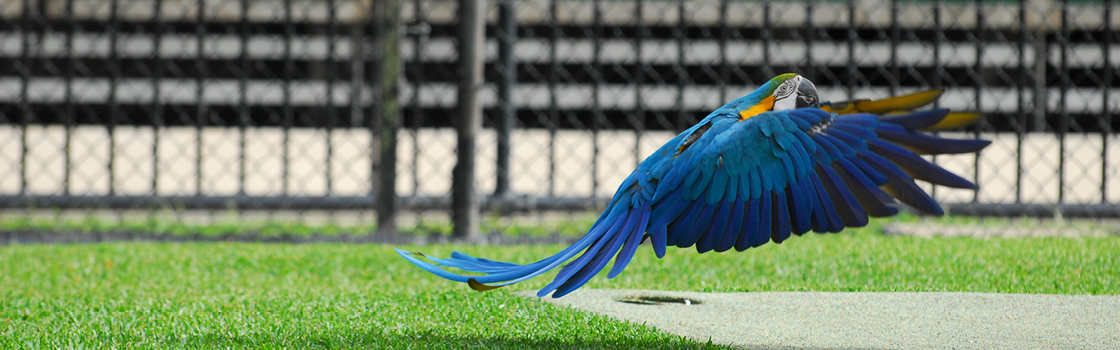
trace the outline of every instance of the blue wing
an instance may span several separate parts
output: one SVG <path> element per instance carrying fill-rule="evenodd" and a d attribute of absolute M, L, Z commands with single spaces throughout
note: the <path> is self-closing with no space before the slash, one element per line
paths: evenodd
<path fill-rule="evenodd" d="M 943 214 L 939 205 L 915 184 L 915 179 L 957 188 L 975 188 L 974 184 L 924 160 L 914 152 L 933 154 L 977 152 L 990 143 L 983 140 L 953 140 L 915 133 L 917 129 L 936 124 L 946 117 L 948 110 L 932 110 L 882 118 L 873 114 L 833 114 L 813 107 L 786 111 L 768 112 L 740 121 L 734 113 L 716 112 L 682 133 L 646 159 L 624 182 L 589 232 L 573 245 L 539 262 L 523 265 L 480 259 L 456 252 L 448 259 L 428 258 L 431 262 L 418 259 L 424 255 L 397 250 L 402 256 L 423 269 L 450 280 L 467 283 L 474 289 L 485 290 L 515 283 L 540 275 L 571 260 L 537 296 L 561 297 L 583 285 L 615 258 L 608 277 L 613 278 L 628 264 L 642 240 L 648 236 L 658 257 L 663 257 L 667 246 L 689 247 L 695 245 L 699 252 L 742 250 L 809 232 L 837 232 L 846 227 L 865 226 L 869 217 L 896 215 L 895 200 L 932 214 Z M 475 276 L 451 273 L 440 267 L 452 267 L 483 275 Z"/>

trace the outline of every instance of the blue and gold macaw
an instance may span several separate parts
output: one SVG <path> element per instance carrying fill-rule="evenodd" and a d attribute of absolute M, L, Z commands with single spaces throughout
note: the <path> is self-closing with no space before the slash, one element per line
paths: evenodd
<path fill-rule="evenodd" d="M 543 260 L 524 265 L 480 259 L 456 251 L 447 260 L 396 250 L 406 259 L 425 270 L 450 280 L 468 283 L 474 290 L 488 290 L 530 279 L 568 262 L 538 296 L 562 297 L 585 284 L 615 258 L 607 278 L 614 278 L 625 268 L 644 239 L 649 239 L 658 258 L 664 257 L 667 246 L 695 247 L 699 252 L 736 250 L 741 251 L 773 241 L 777 243 L 807 232 L 838 232 L 847 227 L 866 226 L 868 218 L 896 215 L 895 199 L 926 213 L 943 214 L 941 207 L 915 183 L 915 179 L 956 188 L 976 189 L 973 183 L 921 158 L 919 154 L 953 154 L 978 152 L 991 142 L 985 140 L 940 138 L 915 131 L 963 125 L 980 117 L 976 114 L 959 113 L 952 116 L 944 109 L 910 112 L 937 99 L 940 90 L 874 101 L 820 103 L 815 86 L 804 77 L 791 73 L 777 76 L 753 92 L 719 108 L 650 155 L 622 183 L 610 203 L 586 235 L 571 246 Z M 483 275 L 473 276 L 450 273 L 440 267 L 452 267 Z"/>

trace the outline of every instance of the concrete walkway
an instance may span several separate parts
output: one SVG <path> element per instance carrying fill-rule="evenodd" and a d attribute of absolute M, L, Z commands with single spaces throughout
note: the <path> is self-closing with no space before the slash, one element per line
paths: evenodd
<path fill-rule="evenodd" d="M 559 299 L 544 298 L 540 300 L 609 316 L 617 319 L 647 324 L 674 334 L 750 349 L 1120 349 L 1120 296 L 1089 296 L 965 293 L 842 293 L 808 292 L 711 293 L 631 290 L 581 290 Z M 534 292 L 521 292 L 523 296 L 534 297 Z M 677 298 L 670 301 L 656 301 L 663 298 Z"/>

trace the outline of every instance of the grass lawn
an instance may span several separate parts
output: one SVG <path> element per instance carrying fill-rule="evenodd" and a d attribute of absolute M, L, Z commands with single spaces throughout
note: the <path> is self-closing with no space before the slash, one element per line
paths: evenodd
<path fill-rule="evenodd" d="M 723 348 L 669 335 L 643 325 L 621 322 L 514 296 L 509 291 L 536 289 L 548 282 L 550 276 L 482 294 L 419 270 L 395 255 L 391 246 L 328 244 L 290 245 L 227 243 L 189 244 L 113 243 L 90 245 L 32 245 L 0 247 L 0 348 L 532 348 Z M 645 245 L 625 272 L 613 281 L 598 276 L 584 288 L 634 288 L 700 291 L 947 291 L 1078 294 L 1120 294 L 1120 237 L 996 239 L 884 237 L 866 229 L 835 235 L 811 235 L 741 253 L 697 254 L 692 249 L 670 249 L 667 257 L 659 261 Z M 506 261 L 530 262 L 559 250 L 562 246 L 443 246 L 403 247 L 443 257 L 455 250 Z"/>

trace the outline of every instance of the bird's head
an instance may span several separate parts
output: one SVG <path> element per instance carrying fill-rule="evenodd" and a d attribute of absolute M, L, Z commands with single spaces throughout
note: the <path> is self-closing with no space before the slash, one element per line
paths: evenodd
<path fill-rule="evenodd" d="M 739 112 L 739 119 L 743 120 L 765 112 L 789 110 L 808 107 L 819 107 L 819 97 L 814 84 L 809 80 L 795 73 L 787 73 L 775 77 L 750 94 L 741 99 L 737 108 Z"/>

